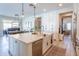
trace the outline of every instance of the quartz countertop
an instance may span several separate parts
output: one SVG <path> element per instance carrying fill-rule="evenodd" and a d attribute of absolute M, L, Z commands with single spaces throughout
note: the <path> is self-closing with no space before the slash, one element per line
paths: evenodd
<path fill-rule="evenodd" d="M 19 34 L 9 35 L 9 37 L 11 37 L 17 40 L 24 42 L 28 44 L 29 43 L 31 43 L 43 38 L 44 37 L 40 34 L 36 34 L 28 33 L 23 33 Z"/>

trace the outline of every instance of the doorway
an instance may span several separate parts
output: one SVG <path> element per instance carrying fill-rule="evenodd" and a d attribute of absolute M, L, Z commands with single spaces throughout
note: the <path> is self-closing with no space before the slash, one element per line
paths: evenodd
<path fill-rule="evenodd" d="M 67 33 L 70 34 L 72 32 L 72 14 L 74 13 L 72 11 L 69 11 L 69 12 L 64 12 L 64 13 L 61 13 L 59 14 L 59 34 L 67 34 Z M 70 31 L 71 31 L 71 32 Z M 70 33 L 69 33 L 70 32 Z"/>
<path fill-rule="evenodd" d="M 64 34 L 64 36 L 71 35 L 72 33 L 72 17 L 70 16 L 65 16 L 67 17 L 63 17 L 62 20 L 63 25 L 62 30 L 62 34 Z"/>
<path fill-rule="evenodd" d="M 72 19 L 73 11 L 69 11 L 69 12 L 60 13 L 59 16 L 59 22 L 60 20 L 59 25 L 59 34 L 62 35 L 63 35 L 63 40 L 62 40 L 64 43 L 66 50 L 66 55 L 75 55 L 75 51 L 73 43 L 74 43 L 73 38 L 73 33 L 74 35 L 73 31 L 74 27 L 73 29 L 73 24 Z"/>

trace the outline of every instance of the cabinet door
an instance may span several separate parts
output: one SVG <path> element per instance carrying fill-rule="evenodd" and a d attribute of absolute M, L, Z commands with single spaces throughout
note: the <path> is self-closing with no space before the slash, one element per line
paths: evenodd
<path fill-rule="evenodd" d="M 46 35 L 43 39 L 43 54 L 47 51 L 52 44 L 51 43 L 51 35 Z"/>
<path fill-rule="evenodd" d="M 13 54 L 14 52 L 14 42 L 13 38 L 9 37 L 9 50 L 11 55 L 15 55 Z"/>
<path fill-rule="evenodd" d="M 32 55 L 35 56 L 41 56 L 42 54 L 42 39 L 39 40 L 32 43 Z"/>
<path fill-rule="evenodd" d="M 79 46 L 76 46 L 76 51 L 78 57 L 79 55 Z"/>
<path fill-rule="evenodd" d="M 20 52 L 19 54 L 20 50 L 19 52 L 20 48 L 20 45 L 19 40 L 14 39 L 14 56 L 19 56 Z"/>
<path fill-rule="evenodd" d="M 28 44 L 25 43 L 20 41 L 20 56 L 28 56 L 29 52 L 28 54 L 29 51 L 28 50 Z"/>
<path fill-rule="evenodd" d="M 19 41 L 11 37 L 9 39 L 9 50 L 11 55 L 14 56 L 18 56 L 19 54 Z"/>
<path fill-rule="evenodd" d="M 45 53 L 48 48 L 49 42 L 48 44 L 48 39 L 47 34 L 43 39 L 43 55 Z"/>

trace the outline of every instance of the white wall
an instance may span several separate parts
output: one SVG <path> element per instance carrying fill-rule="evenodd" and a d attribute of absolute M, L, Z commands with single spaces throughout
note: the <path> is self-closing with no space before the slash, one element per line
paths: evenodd
<path fill-rule="evenodd" d="M 79 3 L 76 4 L 76 3 L 74 4 L 74 13 L 77 14 L 77 37 L 76 37 L 79 40 Z M 75 16 L 75 15 L 74 15 Z M 74 18 L 75 18 L 75 17 Z"/>
<path fill-rule="evenodd" d="M 2 20 L 0 20 L 0 36 L 4 35 L 3 34 L 3 27 Z"/>
<path fill-rule="evenodd" d="M 37 16 L 42 18 L 42 25 L 45 26 L 44 29 L 42 29 L 43 32 L 51 32 L 55 34 L 54 36 L 55 39 L 57 39 L 58 37 L 57 35 L 58 35 L 58 30 L 59 30 L 59 13 L 65 12 L 73 10 L 72 8 L 64 8 L 64 9 L 60 9 L 60 10 L 49 11 L 50 12 L 43 13 L 38 15 Z M 28 29 L 29 30 L 30 28 L 27 28 L 27 24 L 26 24 L 29 21 L 29 22 L 32 22 L 32 27 L 34 27 L 34 17 L 32 16 L 26 17 L 23 21 L 23 30 L 27 30 Z M 45 28 L 46 28 L 46 29 Z M 45 29 L 45 30 L 44 30 Z"/>

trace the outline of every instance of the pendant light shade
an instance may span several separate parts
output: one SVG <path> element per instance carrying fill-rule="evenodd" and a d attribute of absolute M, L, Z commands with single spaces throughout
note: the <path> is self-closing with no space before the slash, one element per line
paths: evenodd
<path fill-rule="evenodd" d="M 29 4 L 29 6 L 33 7 L 34 11 L 34 19 L 36 15 L 36 4 Z"/>

